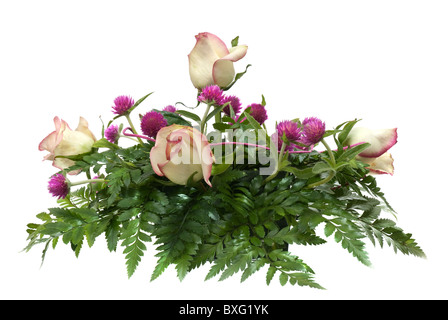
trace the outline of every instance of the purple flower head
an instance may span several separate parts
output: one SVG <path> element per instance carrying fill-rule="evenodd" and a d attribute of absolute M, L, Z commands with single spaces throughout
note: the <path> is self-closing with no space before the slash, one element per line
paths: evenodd
<path fill-rule="evenodd" d="M 284 135 L 289 142 L 293 142 L 298 141 L 301 135 L 301 129 L 296 122 L 295 122 L 288 120 L 284 120 L 286 121 L 281 121 L 277 126 L 277 131 L 280 138 L 281 140 Z"/>
<path fill-rule="evenodd" d="M 301 142 L 307 145 L 313 145 L 319 142 L 323 137 L 325 133 L 325 123 L 323 122 L 319 119 L 315 117 L 311 117 L 309 118 L 305 118 L 302 123 L 303 137 L 302 135 Z"/>
<path fill-rule="evenodd" d="M 267 113 L 265 108 L 266 107 L 261 104 L 254 103 L 254 104 L 249 105 L 248 108 L 250 107 L 251 108 L 250 115 L 258 122 L 259 122 L 261 126 L 268 118 Z"/>
<path fill-rule="evenodd" d="M 104 133 L 105 137 L 109 142 L 113 143 L 117 143 L 117 142 L 119 138 L 119 129 L 118 125 L 111 125 L 106 129 Z"/>
<path fill-rule="evenodd" d="M 114 100 L 113 113 L 119 115 L 124 115 L 134 104 L 134 100 L 129 96 L 119 96 Z"/>
<path fill-rule="evenodd" d="M 141 129 L 144 134 L 150 137 L 155 138 L 159 130 L 167 125 L 167 121 L 163 116 L 162 114 L 156 111 L 151 111 L 147 113 L 141 118 Z"/>
<path fill-rule="evenodd" d="M 174 106 L 170 105 L 166 106 L 163 110 L 163 111 L 172 112 L 173 112 L 173 113 L 177 111 L 177 110 Z"/>
<path fill-rule="evenodd" d="M 229 104 L 223 108 L 223 112 L 228 116 L 231 116 L 230 108 L 231 106 L 233 110 L 235 115 L 236 115 L 240 112 L 241 108 L 241 103 L 239 98 L 235 96 L 227 96 L 223 98 L 222 101 L 221 105 L 223 105 L 229 102 Z"/>
<path fill-rule="evenodd" d="M 216 85 L 211 85 L 203 88 L 201 94 L 198 96 L 197 100 L 204 103 L 214 103 L 218 105 L 222 105 L 222 101 L 224 97 L 223 95 L 223 91 Z"/>
<path fill-rule="evenodd" d="M 66 180 L 65 176 L 61 174 L 54 174 L 50 179 L 48 185 L 48 189 L 52 196 L 56 197 L 59 199 L 64 198 L 68 195 L 70 188 L 68 183 Z"/>

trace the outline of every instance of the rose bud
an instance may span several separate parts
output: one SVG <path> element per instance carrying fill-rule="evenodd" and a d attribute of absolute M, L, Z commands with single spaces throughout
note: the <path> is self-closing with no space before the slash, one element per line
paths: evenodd
<path fill-rule="evenodd" d="M 234 80 L 235 74 L 233 63 L 243 58 L 246 54 L 248 47 L 245 45 L 238 45 L 229 49 L 221 39 L 210 33 L 205 32 L 195 36 L 196 40 L 196 44 L 188 56 L 189 60 L 189 71 L 191 80 L 194 86 L 199 89 L 209 85 L 217 85 L 222 88 L 226 87 Z"/>
<path fill-rule="evenodd" d="M 211 175 L 212 166 L 215 160 L 208 141 L 206 137 L 198 130 L 191 127 L 174 124 L 163 128 L 158 131 L 155 144 L 150 153 L 150 159 L 153 170 L 157 175 L 166 177 L 171 181 L 177 184 L 186 185 L 190 177 L 194 174 L 193 181 L 196 182 L 203 178 L 207 184 L 211 186 L 209 179 Z"/>
<path fill-rule="evenodd" d="M 75 161 L 65 158 L 60 158 L 57 156 L 71 156 L 86 153 L 91 150 L 93 145 L 96 140 L 92 132 L 89 130 L 87 121 L 81 116 L 79 122 L 77 129 L 73 131 L 63 119 L 62 121 L 59 117 L 55 117 L 54 122 L 56 130 L 51 133 L 45 138 L 41 142 L 39 145 L 39 151 L 47 151 L 50 153 L 45 156 L 43 160 L 49 160 L 53 161 L 53 166 L 54 166 L 62 170 L 74 165 Z M 68 174 L 76 174 L 80 171 L 73 171 Z"/>

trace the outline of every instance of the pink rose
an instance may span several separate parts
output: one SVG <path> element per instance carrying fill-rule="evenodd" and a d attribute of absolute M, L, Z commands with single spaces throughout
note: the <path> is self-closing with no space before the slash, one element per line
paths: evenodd
<path fill-rule="evenodd" d="M 161 128 L 157 134 L 155 146 L 151 149 L 150 156 L 151 165 L 155 173 L 160 176 L 164 176 L 176 184 L 185 185 L 192 174 L 194 182 L 198 181 L 203 178 L 207 184 L 211 186 L 209 179 L 211 175 L 212 166 L 215 160 L 208 141 L 206 137 L 199 131 L 191 127 L 174 124 L 166 127 Z"/>
<path fill-rule="evenodd" d="M 352 129 L 345 142 L 349 145 L 365 142 L 370 143 L 370 147 L 365 150 L 358 155 L 357 159 L 369 165 L 369 169 L 374 173 L 383 174 L 394 174 L 394 168 L 393 164 L 394 160 L 388 150 L 397 143 L 397 128 L 387 129 L 379 129 L 373 130 L 361 127 Z"/>
<path fill-rule="evenodd" d="M 239 45 L 229 49 L 221 39 L 210 33 L 205 32 L 195 36 L 197 41 L 195 46 L 189 55 L 189 69 L 191 81 L 196 88 L 201 89 L 209 85 L 217 85 L 223 88 L 228 86 L 234 80 L 235 74 L 233 63 L 243 58 L 246 54 L 248 47 L 245 45 Z"/>
<path fill-rule="evenodd" d="M 56 130 L 51 133 L 45 138 L 44 138 L 39 145 L 39 151 L 47 151 L 50 153 L 45 156 L 43 160 L 49 160 L 53 161 L 53 166 L 54 166 L 62 170 L 73 165 L 74 161 L 64 158 L 60 158 L 57 156 L 71 156 L 89 152 L 92 148 L 93 145 L 96 140 L 92 132 L 88 128 L 88 122 L 81 116 L 79 122 L 77 129 L 75 131 L 71 130 L 67 123 L 58 117 L 54 117 L 54 122 Z M 69 174 L 76 174 L 80 171 L 73 171 Z"/>

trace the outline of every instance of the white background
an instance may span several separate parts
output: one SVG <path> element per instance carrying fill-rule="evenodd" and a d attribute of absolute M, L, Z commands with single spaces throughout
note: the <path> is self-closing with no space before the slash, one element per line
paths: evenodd
<path fill-rule="evenodd" d="M 444 111 L 448 101 L 448 6 L 446 1 L 226 1 L 2 1 L 0 5 L 0 42 L 1 144 L 0 299 L 395 299 L 446 299 L 448 258 L 447 239 L 446 136 Z M 326 245 L 315 247 L 292 247 L 293 251 L 315 270 L 317 282 L 326 287 L 326 291 L 287 285 L 281 288 L 276 276 L 269 287 L 265 284 L 265 268 L 240 285 L 239 275 L 220 283 L 215 279 L 203 282 L 209 266 L 195 270 L 180 283 L 172 267 L 154 282 L 149 282 L 156 260 L 151 244 L 133 278 L 127 279 L 124 256 L 121 248 L 115 253 L 109 253 L 101 236 L 92 248 L 85 246 L 77 260 L 69 247 L 60 243 L 55 250 L 50 249 L 44 264 L 40 269 L 41 246 L 26 253 L 20 252 L 26 244 L 26 223 L 38 221 L 34 215 L 57 204 L 46 190 L 48 177 L 56 171 L 49 162 L 41 162 L 45 153 L 37 150 L 38 143 L 54 129 L 53 117 L 58 115 L 75 128 L 80 114 L 88 120 L 93 131 L 100 135 L 101 123 L 99 115 L 107 122 L 113 116 L 110 110 L 114 97 L 127 93 L 137 99 L 150 92 L 155 92 L 140 108 L 141 113 L 180 101 L 194 106 L 196 93 L 189 79 L 187 55 L 195 44 L 195 34 L 206 31 L 216 34 L 228 44 L 236 36 L 249 47 L 246 57 L 235 64 L 237 72 L 252 64 L 248 72 L 230 92 L 240 97 L 244 104 L 259 102 L 264 94 L 269 112 L 269 129 L 279 120 L 318 115 L 331 128 L 346 120 L 362 118 L 362 125 L 374 128 L 398 127 L 399 143 L 391 150 L 395 159 L 395 176 L 379 177 L 379 184 L 398 213 L 398 225 L 412 233 L 429 258 L 423 259 L 394 253 L 390 247 L 380 248 L 367 243 L 373 267 L 365 267 L 331 239 Z"/>

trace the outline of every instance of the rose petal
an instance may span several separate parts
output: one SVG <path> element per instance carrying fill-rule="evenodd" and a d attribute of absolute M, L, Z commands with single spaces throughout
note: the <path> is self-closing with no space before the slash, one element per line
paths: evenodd
<path fill-rule="evenodd" d="M 164 176 L 164 175 L 159 166 L 161 164 L 165 164 L 167 161 L 166 152 L 167 142 L 167 138 L 170 133 L 174 130 L 173 126 L 169 126 L 161 129 L 157 133 L 155 146 L 151 149 L 150 154 L 150 161 L 153 169 L 156 174 L 160 176 Z"/>
<path fill-rule="evenodd" d="M 164 165 L 161 169 L 165 176 L 171 181 L 177 184 L 181 185 L 185 185 L 190 177 L 193 173 L 197 172 L 193 178 L 194 181 L 198 181 L 203 178 L 202 172 L 202 168 L 200 164 L 192 165 L 194 164 L 186 164 L 182 163 L 178 164 L 175 164 L 170 161 Z"/>
<path fill-rule="evenodd" d="M 199 130 L 193 129 L 194 154 L 200 158 L 199 160 L 201 164 L 202 168 L 202 174 L 205 182 L 211 187 L 212 187 L 211 183 L 209 179 L 211 175 L 212 166 L 215 161 L 214 155 L 213 154 L 209 143 L 205 135 L 202 134 Z"/>
<path fill-rule="evenodd" d="M 189 68 L 191 81 L 196 88 L 202 88 L 208 85 L 214 84 L 213 77 L 213 66 L 215 61 L 229 54 L 227 47 L 221 39 L 210 33 L 204 32 L 206 33 L 201 33 L 196 36 L 196 44 L 188 56 L 189 60 Z"/>
<path fill-rule="evenodd" d="M 391 154 L 387 152 L 378 157 L 379 158 L 357 157 L 357 159 L 369 165 L 368 169 L 374 173 L 381 174 L 388 174 L 393 175 L 394 171 L 394 165 L 393 167 L 394 160 Z"/>
<path fill-rule="evenodd" d="M 366 142 L 371 144 L 371 146 L 359 154 L 363 157 L 376 158 L 380 156 L 386 152 L 393 146 L 397 143 L 397 128 L 389 129 L 379 129 L 373 130 L 366 128 L 359 127 L 351 130 L 350 134 L 347 138 L 347 144 L 352 145 L 357 143 Z"/>
<path fill-rule="evenodd" d="M 175 142 L 172 146 L 168 145 L 166 151 L 167 155 L 167 159 L 168 159 L 175 164 L 181 164 L 179 163 L 189 164 L 193 163 L 192 160 L 191 148 L 190 144 L 192 139 L 190 131 L 191 128 L 185 127 L 186 128 L 177 129 L 173 131 L 167 138 L 168 144 Z"/>
<path fill-rule="evenodd" d="M 215 84 L 221 87 L 225 87 L 229 85 L 233 80 L 235 76 L 235 71 L 233 63 L 241 59 L 246 55 L 248 47 L 245 45 L 238 46 L 230 48 L 230 53 L 222 57 L 215 62 L 213 66 L 213 80 Z"/>
<path fill-rule="evenodd" d="M 205 44 L 209 46 L 216 54 L 217 56 L 222 57 L 228 54 L 229 50 L 224 42 L 217 36 L 213 34 L 208 32 L 203 32 L 205 33 L 199 33 L 199 34 L 195 36 L 197 43 Z"/>
<path fill-rule="evenodd" d="M 63 134 L 66 129 L 71 130 L 68 125 L 65 121 L 56 116 L 53 120 L 56 130 L 51 133 L 45 138 L 40 142 L 38 149 L 41 151 L 49 151 L 52 157 L 54 155 L 54 151 L 56 147 L 61 141 L 63 137 Z M 49 158 L 48 154 L 45 158 Z"/>
<path fill-rule="evenodd" d="M 96 139 L 94 135 L 90 130 L 88 127 L 88 123 L 86 119 L 82 117 L 80 117 L 78 126 L 76 130 L 74 131 L 78 131 L 81 132 L 90 137 L 95 141 L 96 141 Z"/>

